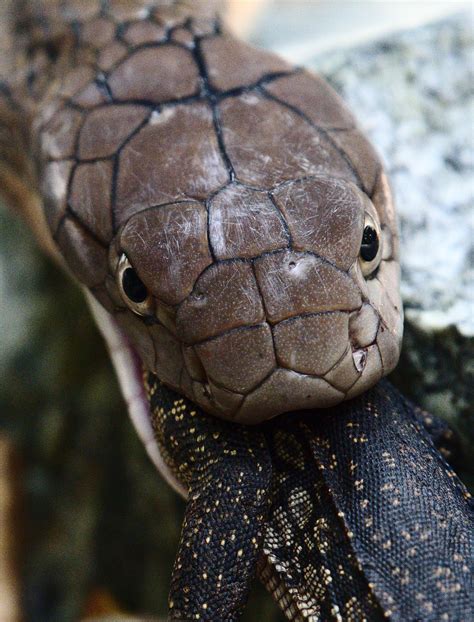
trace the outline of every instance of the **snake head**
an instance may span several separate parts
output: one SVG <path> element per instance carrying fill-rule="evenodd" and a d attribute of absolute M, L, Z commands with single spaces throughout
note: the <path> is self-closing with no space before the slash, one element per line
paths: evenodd
<path fill-rule="evenodd" d="M 402 328 L 396 223 L 389 187 L 380 162 L 341 100 L 321 78 L 290 67 L 282 60 L 217 33 L 197 40 L 188 48 L 170 44 L 137 48 L 107 74 L 107 82 L 112 100 L 80 108 L 67 106 L 44 124 L 40 142 L 47 162 L 43 175 L 47 217 L 56 241 L 75 275 L 115 317 L 150 372 L 212 414 L 240 422 L 257 423 L 287 411 L 330 406 L 361 393 L 394 368 L 398 358 Z M 85 91 L 95 93 L 97 79 L 106 80 L 102 73 Z"/>
<path fill-rule="evenodd" d="M 365 391 L 393 368 L 398 359 L 402 326 L 398 282 L 397 244 L 393 228 L 389 191 L 384 175 L 380 176 L 372 200 L 353 183 L 334 177 L 316 176 L 284 184 L 270 192 L 254 190 L 234 181 L 206 202 L 184 200 L 143 210 L 131 216 L 118 233 L 109 251 L 115 297 L 123 310 L 115 316 L 134 343 L 148 369 L 155 372 L 165 383 L 194 400 L 210 413 L 248 423 L 256 423 L 286 411 L 331 406 Z"/>

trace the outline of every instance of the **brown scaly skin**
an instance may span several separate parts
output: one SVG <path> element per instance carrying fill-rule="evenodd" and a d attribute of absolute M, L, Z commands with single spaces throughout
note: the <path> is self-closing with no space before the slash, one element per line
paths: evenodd
<path fill-rule="evenodd" d="M 169 469 L 190 493 L 182 539 L 173 574 L 170 602 L 170 619 L 237 620 L 258 562 L 260 576 L 291 620 L 331 620 L 466 620 L 471 617 L 466 568 L 473 553 L 469 528 L 472 517 L 463 488 L 435 452 L 411 405 L 386 384 L 353 401 L 397 364 L 402 326 L 398 281 L 398 236 L 388 183 L 376 155 L 337 96 L 322 80 L 223 34 L 210 3 L 52 0 L 20 3 L 14 51 L 3 58 L 1 92 L 0 179 L 11 201 L 21 203 L 31 226 L 42 227 L 31 215 L 38 203 L 34 195 L 36 178 L 51 234 L 70 270 L 117 320 L 143 361 L 158 446 Z M 361 245 L 366 224 L 378 233 L 378 250 L 372 259 L 364 258 Z M 309 409 L 259 424 L 284 411 Z M 411 482 L 415 467 L 421 473 L 418 488 Z M 447 514 L 458 537 L 448 536 Z M 318 411 L 348 399 L 336 410 Z M 223 422 L 205 413 L 235 421 Z"/>
<path fill-rule="evenodd" d="M 50 230 L 71 271 L 114 316 L 133 342 L 147 369 L 210 413 L 251 425 L 291 409 L 329 406 L 359 394 L 395 367 L 398 358 L 402 328 L 396 222 L 387 181 L 376 154 L 357 128 L 354 119 L 331 88 L 320 79 L 221 33 L 218 21 L 201 16 L 202 4 L 197 5 L 198 18 L 181 2 L 165 9 L 158 3 L 67 3 L 54 10 L 53 3 L 25 3 L 23 30 L 28 33 L 24 43 L 31 70 L 9 89 L 31 117 L 31 140 L 41 178 L 41 189 Z M 379 232 L 379 252 L 372 262 L 363 262 L 359 256 L 364 225 L 371 219 Z M 147 290 L 143 301 L 135 304 L 123 291 L 123 272 L 129 265 Z"/>

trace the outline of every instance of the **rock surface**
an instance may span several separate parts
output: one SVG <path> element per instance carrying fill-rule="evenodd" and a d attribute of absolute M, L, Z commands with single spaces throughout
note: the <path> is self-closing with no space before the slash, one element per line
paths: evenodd
<path fill-rule="evenodd" d="M 469 14 L 460 14 L 449 19 L 389 37 L 378 42 L 354 49 L 329 52 L 308 63 L 311 68 L 323 74 L 347 102 L 385 161 L 395 195 L 401 228 L 402 293 L 406 315 L 404 347 L 400 364 L 392 379 L 411 397 L 428 409 L 446 418 L 473 444 L 474 402 L 474 152 L 474 62 L 474 40 Z"/>
<path fill-rule="evenodd" d="M 346 101 L 385 160 L 393 187 L 401 223 L 402 245 L 402 292 L 407 317 L 421 328 L 428 330 L 442 329 L 454 324 L 463 336 L 474 336 L 474 150 L 473 126 L 474 120 L 474 46 L 472 26 L 468 15 L 462 15 L 441 23 L 406 32 L 356 50 L 331 52 L 309 63 L 310 67 L 324 74 Z"/>
<path fill-rule="evenodd" d="M 167 586 L 182 515 L 182 504 L 157 476 L 126 417 L 106 354 L 79 292 L 35 250 L 30 234 L 0 210 L 0 335 L 0 425 L 16 442 L 25 462 L 25 513 L 29 520 L 26 541 L 28 553 L 23 564 L 27 619 L 49 622 L 77 620 L 91 588 L 102 587 L 115 596 L 126 611 L 164 615 Z M 472 101 L 472 42 L 468 20 L 464 16 L 388 38 L 378 43 L 324 55 L 309 64 L 326 75 L 350 105 L 387 162 L 395 189 L 402 223 L 403 288 L 407 317 L 403 358 L 393 380 L 408 394 L 437 414 L 447 417 L 460 431 L 466 448 L 473 443 L 474 333 L 472 299 Z M 264 596 L 257 595 L 246 613 L 245 621 L 282 619 Z M 464 475 L 469 476 L 467 460 Z"/>

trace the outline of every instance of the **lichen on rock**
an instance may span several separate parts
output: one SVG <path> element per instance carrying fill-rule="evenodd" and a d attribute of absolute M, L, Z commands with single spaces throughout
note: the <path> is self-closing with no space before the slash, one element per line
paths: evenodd
<path fill-rule="evenodd" d="M 469 16 L 461 15 L 445 21 L 402 33 L 360 48 L 327 53 L 311 62 L 310 66 L 323 74 L 347 102 L 385 161 L 394 191 L 401 225 L 402 245 L 402 292 L 407 318 L 420 328 L 431 331 L 454 325 L 464 337 L 474 336 L 474 183 L 473 118 L 474 40 Z"/>

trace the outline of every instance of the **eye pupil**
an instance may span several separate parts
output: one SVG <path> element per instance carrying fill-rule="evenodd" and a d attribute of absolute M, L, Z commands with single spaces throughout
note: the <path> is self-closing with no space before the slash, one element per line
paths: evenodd
<path fill-rule="evenodd" d="M 139 277 L 133 268 L 128 268 L 123 272 L 122 279 L 122 286 L 125 293 L 130 300 L 135 303 L 142 303 L 148 298 L 148 290 Z"/>
<path fill-rule="evenodd" d="M 367 225 L 364 229 L 360 252 L 360 254 L 363 260 L 369 262 L 373 260 L 377 255 L 379 248 L 379 241 L 377 233 L 375 229 L 371 226 Z"/>

